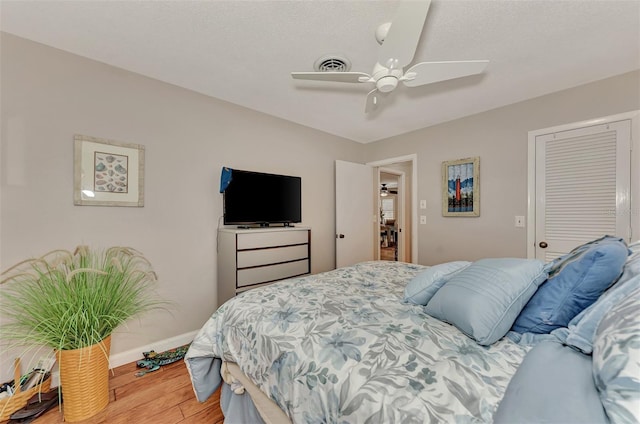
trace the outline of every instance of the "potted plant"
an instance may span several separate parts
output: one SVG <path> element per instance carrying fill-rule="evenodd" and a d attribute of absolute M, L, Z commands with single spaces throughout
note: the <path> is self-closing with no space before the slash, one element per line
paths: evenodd
<path fill-rule="evenodd" d="M 60 370 L 60 380 L 64 401 L 64 421 L 79 421 L 91 417 L 106 407 L 109 401 L 108 374 L 108 361 L 112 331 L 131 318 L 160 307 L 166 304 L 154 295 L 154 288 L 157 277 L 148 260 L 136 250 L 126 247 L 113 247 L 103 250 L 93 250 L 85 246 L 79 246 L 73 253 L 62 250 L 51 251 L 42 257 L 21 262 L 2 273 L 0 283 L 0 313 L 8 322 L 0 327 L 0 336 L 14 345 L 47 346 L 55 350 Z"/>

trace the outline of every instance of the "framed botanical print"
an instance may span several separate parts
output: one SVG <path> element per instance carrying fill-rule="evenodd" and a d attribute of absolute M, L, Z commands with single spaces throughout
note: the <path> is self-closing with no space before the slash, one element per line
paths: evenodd
<path fill-rule="evenodd" d="M 125 206 L 144 207 L 144 146 L 136 144 L 131 144 L 82 135 L 74 135 L 74 205 Z"/>

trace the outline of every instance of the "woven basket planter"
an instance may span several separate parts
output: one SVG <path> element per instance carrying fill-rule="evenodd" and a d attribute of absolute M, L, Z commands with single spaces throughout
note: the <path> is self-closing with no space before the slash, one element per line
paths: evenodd
<path fill-rule="evenodd" d="M 30 389 L 22 391 L 19 383 L 21 375 L 20 359 L 16 359 L 14 373 L 14 382 L 18 382 L 15 389 L 16 391 L 14 395 L 8 398 L 2 399 L 0 401 L 0 421 L 5 421 L 9 419 L 10 415 L 24 407 L 32 396 L 38 393 L 46 393 L 50 390 L 51 378 L 48 378 L 41 383 Z"/>
<path fill-rule="evenodd" d="M 61 350 L 56 352 L 60 371 L 60 380 L 62 391 L 64 420 L 68 422 L 82 421 L 95 415 L 104 409 L 109 404 L 109 358 L 111 335 L 102 341 L 89 347 L 72 350 Z"/>

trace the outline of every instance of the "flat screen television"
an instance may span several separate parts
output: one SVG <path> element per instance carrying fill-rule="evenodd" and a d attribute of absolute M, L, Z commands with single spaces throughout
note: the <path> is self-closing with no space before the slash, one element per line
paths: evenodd
<path fill-rule="evenodd" d="M 223 192 L 224 210 L 224 225 L 256 225 L 267 226 L 271 224 L 282 224 L 287 225 L 301 222 L 301 177 L 256 172 L 224 168 L 223 173 L 223 179 L 225 170 L 229 173 L 229 182 Z"/>

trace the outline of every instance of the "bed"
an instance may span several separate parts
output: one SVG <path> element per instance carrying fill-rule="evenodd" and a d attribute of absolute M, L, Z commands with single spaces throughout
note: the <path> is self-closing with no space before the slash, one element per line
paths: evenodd
<path fill-rule="evenodd" d="M 279 282 L 264 288 L 249 291 L 227 302 L 218 309 L 195 337 L 186 359 L 198 400 L 203 401 L 221 384 L 220 372 L 238 386 L 251 386 L 256 399 L 256 388 L 275 404 L 292 423 L 329 422 L 367 423 L 386 422 L 490 422 L 510 380 L 530 348 L 505 338 L 483 347 L 455 327 L 425 313 L 424 306 L 402 302 L 406 282 L 428 268 L 420 265 L 385 261 L 364 263 L 319 274 Z"/>
<path fill-rule="evenodd" d="M 427 422 L 494 423 L 640 423 L 640 241 L 628 246 L 621 238 L 605 236 L 575 248 L 567 254 L 548 263 L 533 259 L 489 258 L 472 262 L 456 261 L 428 267 L 398 262 L 366 262 L 319 274 L 287 280 L 241 294 L 222 305 L 198 332 L 185 358 L 197 398 L 203 402 L 222 384 L 221 404 L 227 423 L 422 423 Z"/>

